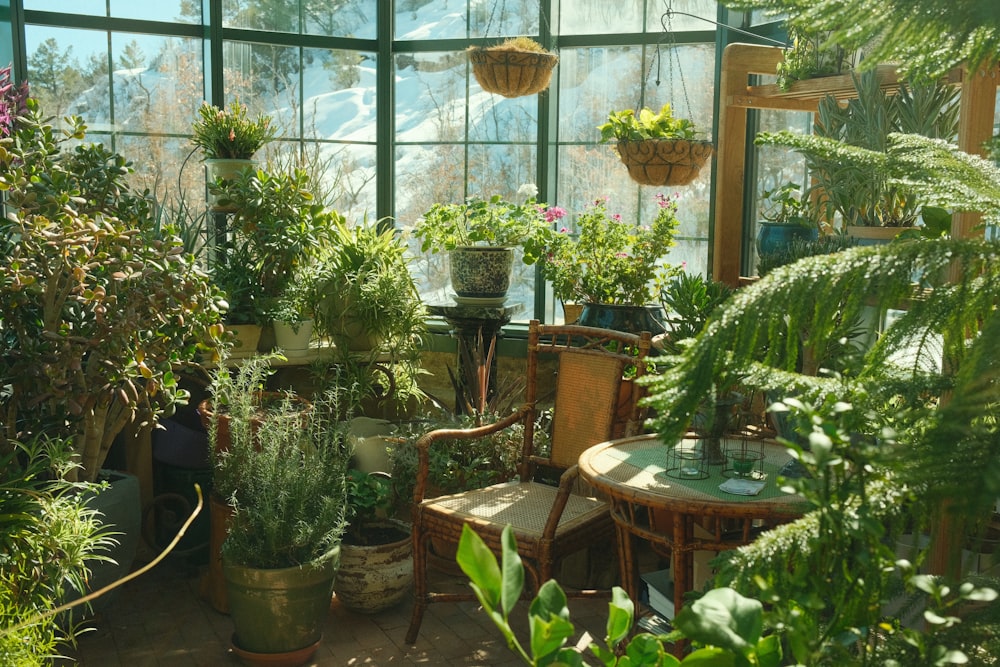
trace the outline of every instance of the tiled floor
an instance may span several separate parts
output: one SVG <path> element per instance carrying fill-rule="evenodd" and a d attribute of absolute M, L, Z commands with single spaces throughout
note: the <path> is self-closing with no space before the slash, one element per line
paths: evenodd
<path fill-rule="evenodd" d="M 120 589 L 115 600 L 96 620 L 94 630 L 81 637 L 78 648 L 68 653 L 86 667 L 230 666 L 241 662 L 228 650 L 233 629 L 229 616 L 216 612 L 199 591 L 200 571 L 180 559 L 168 560 Z M 442 603 L 429 605 L 416 646 L 405 646 L 403 639 L 409 621 L 412 602 L 408 599 L 395 608 L 369 617 L 345 611 L 334 599 L 325 625 L 323 642 L 310 665 L 325 667 L 357 665 L 522 665 L 476 603 Z M 607 599 L 570 600 L 569 605 L 578 633 L 572 642 L 584 649 L 593 638 L 603 639 L 607 612 Z M 465 579 L 436 573 L 434 577 L 450 586 L 467 586 Z M 527 610 L 527 603 L 522 601 L 511 616 L 522 622 Z"/>

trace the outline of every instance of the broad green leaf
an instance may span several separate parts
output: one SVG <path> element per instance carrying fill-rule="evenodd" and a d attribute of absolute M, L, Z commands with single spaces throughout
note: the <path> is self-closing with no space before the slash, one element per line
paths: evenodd
<path fill-rule="evenodd" d="M 501 598 L 501 573 L 495 557 L 478 535 L 466 524 L 463 529 L 459 542 L 456 558 L 457 563 L 473 584 L 481 603 L 489 610 L 498 608 Z"/>
<path fill-rule="evenodd" d="M 736 658 L 731 651 L 716 647 L 706 647 L 694 651 L 686 656 L 680 664 L 684 667 L 734 667 L 737 665 Z"/>
<path fill-rule="evenodd" d="M 612 646 L 624 639 L 632 629 L 632 624 L 634 613 L 634 604 L 622 588 L 615 586 L 612 591 L 612 599 L 609 605 L 609 611 L 607 623 L 607 633 L 605 641 L 607 645 Z"/>
<path fill-rule="evenodd" d="M 521 596 L 524 583 L 524 570 L 521 559 L 517 551 L 517 546 L 512 527 L 508 524 L 503 530 L 501 535 L 502 551 L 502 574 L 501 603 L 504 614 L 508 615 Z"/>
<path fill-rule="evenodd" d="M 760 637 L 763 629 L 763 607 L 759 601 L 744 597 L 730 588 L 718 588 L 710 591 L 690 606 L 683 609 L 675 618 L 674 625 L 689 638 L 703 644 L 729 649 L 741 655 L 746 655 L 751 645 L 756 644 Z"/>
<path fill-rule="evenodd" d="M 532 654 L 537 660 L 554 653 L 562 647 L 567 639 L 572 636 L 575 630 L 573 625 L 568 619 L 553 615 L 547 618 L 531 613 L 529 626 L 530 632 L 530 645 Z"/>

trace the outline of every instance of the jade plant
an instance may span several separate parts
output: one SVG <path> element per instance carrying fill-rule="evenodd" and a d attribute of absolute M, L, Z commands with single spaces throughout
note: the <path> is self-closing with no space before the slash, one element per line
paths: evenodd
<path fill-rule="evenodd" d="M 7 214 L 0 222 L 0 283 L 6 295 L 1 304 L 0 383 L 8 388 L 2 400 L 4 430 L 0 444 L 41 433 L 64 439 L 79 467 L 69 471 L 69 476 L 94 481 L 116 436 L 131 423 L 150 424 L 188 396 L 177 382 L 177 369 L 187 363 L 214 359 L 222 332 L 220 318 L 221 297 L 169 229 L 157 229 L 152 211 L 156 206 L 148 194 L 128 187 L 131 163 L 99 144 L 82 143 L 87 127 L 79 117 L 72 117 L 61 136 L 44 117 L 36 100 L 29 98 L 0 150 L 0 189 L 5 190 Z"/>

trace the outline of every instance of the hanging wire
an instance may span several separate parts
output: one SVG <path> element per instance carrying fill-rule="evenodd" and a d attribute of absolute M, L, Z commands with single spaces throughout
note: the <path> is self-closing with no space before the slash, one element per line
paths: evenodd
<path fill-rule="evenodd" d="M 664 0 L 665 9 L 660 18 L 663 37 L 655 43 L 655 54 L 649 65 L 639 95 L 640 99 L 635 109 L 641 108 L 644 93 L 655 62 L 656 70 L 656 76 L 654 83 L 658 88 L 661 84 L 662 62 L 661 45 L 664 41 L 668 42 L 668 85 L 673 91 L 673 76 L 675 60 L 684 100 L 686 108 L 687 116 L 691 116 L 691 107 L 679 57 L 676 53 L 677 45 L 672 27 L 672 20 L 675 14 L 704 21 L 713 25 L 761 40 L 783 48 L 789 48 L 788 43 L 766 37 L 691 13 L 674 10 L 672 6 L 672 0 Z"/>

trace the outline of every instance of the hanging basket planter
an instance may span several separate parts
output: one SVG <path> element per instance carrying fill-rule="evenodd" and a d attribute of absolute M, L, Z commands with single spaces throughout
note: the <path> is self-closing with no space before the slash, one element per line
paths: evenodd
<path fill-rule="evenodd" d="M 544 51 L 514 49 L 504 45 L 486 48 L 473 47 L 469 49 L 469 56 L 474 75 L 483 90 L 510 98 L 534 94 L 546 89 L 549 85 L 553 69 L 559 58 L 554 54 Z"/>
<path fill-rule="evenodd" d="M 640 184 L 658 186 L 670 185 L 674 186 L 687 185 L 694 180 L 713 153 L 713 144 L 709 141 L 678 139 L 658 139 L 626 140 L 622 139 L 617 142 L 617 151 L 631 178 Z"/>

